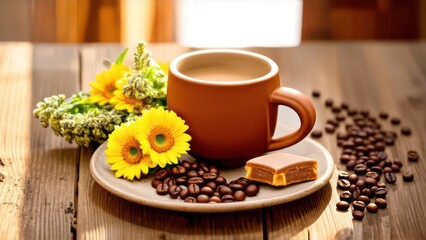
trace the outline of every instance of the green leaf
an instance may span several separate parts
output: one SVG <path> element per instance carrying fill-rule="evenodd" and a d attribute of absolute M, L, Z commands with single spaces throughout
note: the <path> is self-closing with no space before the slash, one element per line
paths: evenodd
<path fill-rule="evenodd" d="M 115 64 L 120 65 L 122 65 L 126 56 L 128 52 L 128 48 L 127 48 L 119 55 L 120 56 L 116 59 Z"/>

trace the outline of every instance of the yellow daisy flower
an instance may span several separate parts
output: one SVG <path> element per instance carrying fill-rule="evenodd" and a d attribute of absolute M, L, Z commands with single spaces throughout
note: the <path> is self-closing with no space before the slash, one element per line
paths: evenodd
<path fill-rule="evenodd" d="M 122 65 L 112 64 L 109 70 L 105 70 L 101 73 L 96 75 L 96 80 L 91 82 L 90 85 L 92 88 L 90 92 L 91 95 L 89 100 L 93 103 L 97 103 L 101 105 L 107 104 L 114 95 L 114 91 L 118 88 L 116 88 L 116 81 L 123 77 L 125 72 L 129 71 L 129 67 Z"/>
<path fill-rule="evenodd" d="M 126 83 L 127 83 L 127 79 L 124 78 L 117 81 L 115 87 L 116 85 L 117 90 L 114 91 L 114 96 L 110 99 L 110 103 L 114 105 L 114 107 L 118 110 L 127 110 L 128 112 L 132 112 L 137 108 L 142 109 L 143 105 L 141 101 L 137 100 L 138 99 L 128 98 L 124 93 L 123 88 Z"/>
<path fill-rule="evenodd" d="M 192 139 L 189 135 L 184 132 L 189 128 L 183 119 L 177 116 L 175 112 L 165 110 L 161 107 L 159 108 L 152 108 L 148 111 L 144 112 L 142 117 L 137 120 L 140 131 L 137 138 L 141 144 L 144 154 L 149 154 L 153 161 L 157 162 L 160 167 L 163 167 L 167 164 L 174 164 L 178 163 L 178 158 L 182 155 L 187 153 L 190 150 L 188 142 Z"/>
<path fill-rule="evenodd" d="M 147 176 L 149 168 L 155 168 L 158 164 L 150 158 L 149 155 L 145 155 L 142 150 L 139 141 L 135 138 L 138 131 L 138 125 L 134 122 L 130 123 L 123 123 L 112 132 L 109 136 L 107 147 L 105 152 L 107 157 L 106 160 L 111 166 L 111 170 L 116 171 L 114 175 L 118 178 L 122 177 L 132 181 L 135 178 L 140 179 L 141 176 Z"/>

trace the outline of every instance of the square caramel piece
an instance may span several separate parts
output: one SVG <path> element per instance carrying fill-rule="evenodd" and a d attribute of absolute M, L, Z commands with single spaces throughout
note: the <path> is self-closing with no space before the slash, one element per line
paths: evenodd
<path fill-rule="evenodd" d="M 285 186 L 294 183 L 317 179 L 318 175 L 317 168 L 317 161 L 299 156 L 281 152 L 279 153 L 275 153 L 254 158 L 248 161 L 245 166 L 246 172 L 247 170 L 246 178 L 252 180 L 269 184 L 275 186 Z"/>

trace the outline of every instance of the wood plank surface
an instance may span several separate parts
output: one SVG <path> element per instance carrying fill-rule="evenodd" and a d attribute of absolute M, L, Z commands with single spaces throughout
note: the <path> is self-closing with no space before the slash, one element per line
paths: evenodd
<path fill-rule="evenodd" d="M 51 130 L 41 127 L 38 120 L 34 118 L 32 112 L 37 102 L 50 95 L 60 93 L 71 94 L 79 88 L 78 63 L 78 53 L 76 47 L 42 45 L 34 47 L 30 44 L 18 43 L 16 44 L 1 44 L 0 63 L 1 68 L 0 75 L 0 113 L 2 126 L 0 130 L 0 156 L 4 165 L 0 166 L 0 172 L 6 176 L 1 183 L 1 208 L 0 239 L 14 239 L 20 237 L 27 239 L 66 239 L 72 237 L 71 228 L 77 171 L 77 146 L 66 143 L 62 138 L 55 136 Z"/>
<path fill-rule="evenodd" d="M 77 231 L 78 239 L 207 239 L 261 239 L 263 235 L 262 227 L 261 210 L 257 210 L 230 214 L 198 214 L 182 213 L 151 208 L 129 202 L 113 195 L 99 186 L 92 178 L 89 171 L 89 162 L 93 149 L 83 149 L 80 157 L 79 193 L 78 198 L 78 226 Z M 95 75 L 103 69 L 102 62 L 104 58 L 114 59 L 124 48 L 116 45 L 107 47 L 88 46 L 82 49 L 83 82 L 82 87 L 85 92 L 89 91 L 89 82 L 93 80 Z M 168 61 L 188 50 L 184 48 L 176 48 L 176 45 L 161 45 L 148 46 L 157 61 Z M 134 57 L 130 53 L 126 62 L 131 65 Z M 147 189 L 148 192 L 154 189 Z"/>

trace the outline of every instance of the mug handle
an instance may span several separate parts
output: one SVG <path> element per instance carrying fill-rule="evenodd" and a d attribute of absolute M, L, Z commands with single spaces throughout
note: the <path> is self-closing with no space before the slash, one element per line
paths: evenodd
<path fill-rule="evenodd" d="M 270 99 L 271 103 L 278 105 L 283 105 L 287 106 L 291 108 L 296 112 L 300 119 L 301 125 L 299 129 L 287 135 L 276 138 L 272 138 L 269 143 L 268 147 L 268 151 L 275 150 L 290 146 L 300 141 L 307 136 L 312 129 L 314 125 L 316 117 L 316 113 L 313 104 L 309 98 L 305 95 L 298 91 L 294 89 L 285 87 L 280 87 L 273 92 Z"/>

